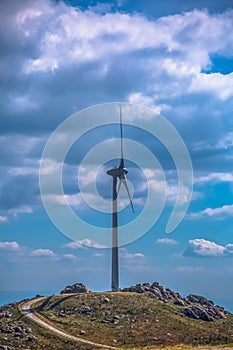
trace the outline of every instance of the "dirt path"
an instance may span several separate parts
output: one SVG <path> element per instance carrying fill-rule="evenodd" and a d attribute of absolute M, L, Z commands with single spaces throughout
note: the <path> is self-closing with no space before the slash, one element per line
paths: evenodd
<path fill-rule="evenodd" d="M 31 320 L 47 330 L 48 330 L 58 335 L 70 340 L 87 344 L 100 348 L 105 349 L 118 349 L 115 347 L 101 344 L 97 343 L 75 336 L 68 334 L 63 331 L 60 330 L 49 324 L 44 320 L 38 317 L 33 309 L 33 305 L 37 302 L 46 298 L 47 297 L 40 297 L 24 302 L 20 305 L 20 307 L 25 316 L 31 319 Z"/>

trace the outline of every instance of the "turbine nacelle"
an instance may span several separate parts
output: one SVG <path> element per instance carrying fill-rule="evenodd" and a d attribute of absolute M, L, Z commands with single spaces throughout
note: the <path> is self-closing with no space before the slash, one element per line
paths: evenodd
<path fill-rule="evenodd" d="M 125 171 L 120 168 L 113 168 L 109 170 L 108 169 L 107 174 L 115 178 L 119 178 L 120 179 L 123 175 L 128 173 L 127 169 L 125 169 Z"/>
<path fill-rule="evenodd" d="M 119 168 L 113 168 L 107 171 L 107 174 L 113 177 L 119 178 L 120 180 L 126 177 L 124 176 L 128 174 L 128 170 L 125 168 L 117 167 Z"/>

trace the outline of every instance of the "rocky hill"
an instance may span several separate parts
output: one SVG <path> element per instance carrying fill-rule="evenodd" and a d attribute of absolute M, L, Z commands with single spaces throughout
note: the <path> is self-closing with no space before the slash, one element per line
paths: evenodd
<path fill-rule="evenodd" d="M 215 305 L 213 301 L 209 300 L 204 297 L 192 294 L 185 297 L 155 282 L 151 284 L 145 283 L 122 289 L 119 293 L 107 292 L 91 292 L 83 283 L 77 283 L 63 289 L 60 295 L 51 296 L 37 302 L 35 309 L 37 315 L 48 323 L 64 332 L 90 341 L 108 345 L 123 349 L 128 349 L 133 347 L 138 350 L 147 347 L 155 349 L 161 346 L 175 346 L 181 344 L 194 346 L 199 345 L 233 344 L 233 316 L 222 307 Z M 18 349 L 37 350 L 47 349 L 52 350 L 92 350 L 96 348 L 91 345 L 75 343 L 67 339 L 60 337 L 37 325 L 24 314 L 20 312 L 19 302 L 0 307 L 0 350 L 14 350 Z"/>

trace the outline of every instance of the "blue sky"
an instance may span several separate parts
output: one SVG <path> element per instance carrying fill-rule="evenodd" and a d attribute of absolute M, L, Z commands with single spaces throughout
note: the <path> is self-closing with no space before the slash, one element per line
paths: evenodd
<path fill-rule="evenodd" d="M 101 244 L 86 232 L 77 230 L 77 236 L 74 242 L 57 229 L 46 213 L 42 203 L 39 185 L 39 165 L 45 145 L 54 130 L 71 115 L 85 108 L 104 103 L 119 102 L 141 105 L 161 114 L 175 127 L 185 143 L 191 157 L 193 169 L 193 195 L 186 217 L 172 233 L 166 234 L 166 226 L 177 196 L 178 180 L 174 161 L 162 144 L 142 129 L 124 125 L 124 137 L 144 146 L 152 152 L 160 164 L 164 179 L 158 179 L 157 172 L 149 167 L 142 169 L 129 156 L 127 164 L 137 217 L 144 208 L 148 185 L 153 187 L 156 209 L 162 186 L 166 185 L 166 199 L 163 211 L 157 222 L 139 238 L 120 248 L 121 287 L 135 283 L 156 281 L 183 294 L 194 293 L 205 295 L 233 310 L 233 237 L 232 233 L 233 215 L 233 120 L 233 16 L 232 1 L 113 1 L 24 1 L 1 1 L 0 41 L 2 56 L 0 63 L 1 94 L 0 113 L 1 176 L 0 181 L 0 290 L 59 291 L 67 284 L 82 281 L 94 290 L 106 290 L 110 288 L 110 249 L 100 249 Z M 90 208 L 81 201 L 77 172 L 84 155 L 103 142 L 117 143 L 119 135 L 117 120 L 109 119 L 110 125 L 91 130 L 72 146 L 64 161 L 63 182 L 65 195 L 76 214 L 92 225 L 110 227 L 111 217 Z M 81 174 L 87 196 L 96 204 L 100 200 L 91 193 L 91 184 L 96 182 L 100 197 L 109 198 L 111 191 L 111 179 L 104 172 L 103 163 L 96 179 L 93 164 L 88 164 L 85 174 Z M 130 222 L 134 216 L 126 206 L 120 217 L 120 223 Z M 141 125 L 153 129 L 156 119 L 141 117 Z M 85 118 L 80 115 L 80 131 L 85 129 Z M 117 162 L 117 154 L 106 163 L 111 166 Z M 110 148 L 105 143 L 106 157 Z M 129 122 L 126 112 L 124 121 Z M 121 203 L 125 203 L 124 192 Z"/>

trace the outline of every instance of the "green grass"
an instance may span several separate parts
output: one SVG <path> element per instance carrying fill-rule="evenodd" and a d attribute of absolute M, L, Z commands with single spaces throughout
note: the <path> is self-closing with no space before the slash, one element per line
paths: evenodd
<path fill-rule="evenodd" d="M 172 346 L 183 344 L 194 346 L 203 345 L 229 344 L 233 342 L 233 316 L 229 316 L 225 319 L 207 322 L 189 319 L 180 315 L 180 307 L 176 306 L 172 303 L 164 303 L 149 297 L 145 294 L 123 293 L 105 293 L 103 294 L 109 298 L 109 303 L 105 304 L 101 303 L 103 293 L 88 293 L 86 294 L 59 296 L 54 296 L 49 298 L 38 307 L 38 312 L 56 327 L 78 337 L 82 329 L 86 332 L 84 338 L 95 342 L 122 347 L 142 347 L 151 346 L 155 347 L 168 346 Z M 102 323 L 106 320 L 110 320 L 117 316 L 120 318 L 116 324 L 108 323 Z M 80 310 L 86 306 L 90 307 L 91 312 L 87 314 L 82 314 Z M 64 308 L 69 313 L 64 317 L 58 316 Z"/>

